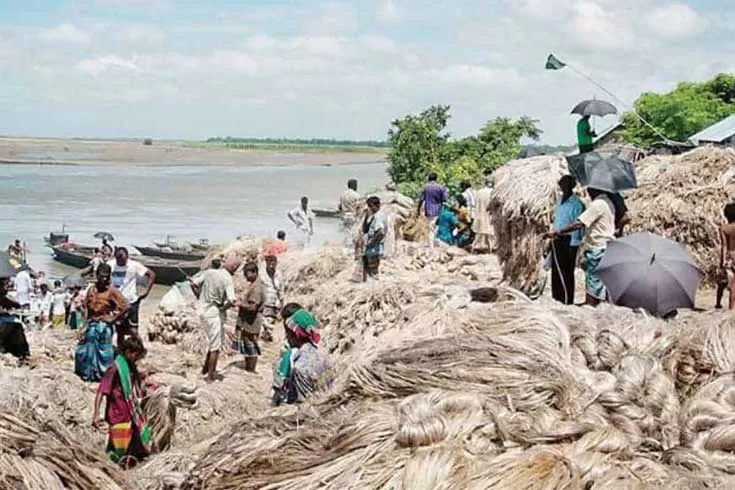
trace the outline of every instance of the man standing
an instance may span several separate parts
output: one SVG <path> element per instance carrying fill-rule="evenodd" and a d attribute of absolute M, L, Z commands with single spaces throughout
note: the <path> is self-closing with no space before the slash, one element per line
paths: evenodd
<path fill-rule="evenodd" d="M 591 128 L 589 120 L 591 116 L 585 115 L 577 122 L 577 134 L 579 150 L 580 154 L 591 152 L 594 150 L 594 145 L 593 138 L 597 135 Z"/>
<path fill-rule="evenodd" d="M 308 245 L 313 234 L 313 220 L 314 216 L 308 204 L 308 197 L 302 197 L 301 199 L 300 206 L 293 209 L 288 213 L 288 217 L 296 227 L 297 233 L 300 237 L 297 241 L 297 245 L 300 249 L 307 245 Z"/>
<path fill-rule="evenodd" d="M 361 195 L 357 192 L 358 186 L 358 181 L 355 179 L 349 179 L 347 183 L 347 188 L 340 199 L 338 210 L 342 215 L 343 222 L 347 228 L 354 224 L 356 211 L 362 199 Z"/>
<path fill-rule="evenodd" d="M 490 253 L 492 249 L 492 222 L 491 218 L 490 207 L 492 196 L 492 186 L 493 178 L 491 172 L 485 176 L 485 186 L 476 192 L 475 199 L 476 204 L 475 217 L 471 227 L 475 237 L 472 247 L 473 251 L 480 253 Z"/>
<path fill-rule="evenodd" d="M 150 294 L 155 281 L 155 274 L 139 262 L 130 259 L 126 247 L 118 247 L 115 252 L 115 259 L 107 263 L 111 268 L 111 280 L 113 287 L 120 291 L 129 304 L 129 309 L 121 324 L 117 328 L 117 343 L 119 348 L 125 336 L 130 335 L 138 336 L 139 314 L 140 302 Z M 146 290 L 142 295 L 138 296 L 138 283 L 143 281 L 147 279 Z"/>
<path fill-rule="evenodd" d="M 461 194 L 464 198 L 468 207 L 470 216 L 470 220 L 474 220 L 476 211 L 476 194 L 470 182 L 465 181 L 461 185 Z"/>
<path fill-rule="evenodd" d="M 583 228 L 585 229 L 583 245 L 584 251 L 583 269 L 585 270 L 586 282 L 586 304 L 594 306 L 607 299 L 606 289 L 602 281 L 595 273 L 603 257 L 609 242 L 615 239 L 615 213 L 614 206 L 605 192 L 592 188 L 588 188 L 588 193 L 592 201 L 585 211 L 579 216 L 575 222 L 559 230 L 546 234 L 551 238 L 557 238 Z"/>
<path fill-rule="evenodd" d="M 21 308 L 26 309 L 30 308 L 31 300 L 31 294 L 35 288 L 27 266 L 25 266 L 15 275 L 15 285 L 16 301 L 20 306 Z"/>
<path fill-rule="evenodd" d="M 208 382 L 216 381 L 219 352 L 222 348 L 225 337 L 225 325 L 227 309 L 235 305 L 235 295 L 232 275 L 239 266 L 240 261 L 228 261 L 223 268 L 221 259 L 214 259 L 211 264 L 211 268 L 201 272 L 193 277 L 190 282 L 198 298 L 198 309 L 201 323 L 207 335 L 208 341 L 208 350 L 202 370 L 202 375 L 206 376 Z"/>
<path fill-rule="evenodd" d="M 272 333 L 280 318 L 281 310 L 284 304 L 284 291 L 282 278 L 277 266 L 277 256 L 273 255 L 265 255 L 265 268 L 260 277 L 263 294 L 263 315 L 264 319 L 263 332 L 262 336 L 265 341 L 269 342 L 273 340 Z"/>
<path fill-rule="evenodd" d="M 429 222 L 429 244 L 433 249 L 434 239 L 436 232 L 436 221 L 444 203 L 448 201 L 448 193 L 446 188 L 437 182 L 438 177 L 435 172 L 431 172 L 428 176 L 428 181 L 421 191 L 417 209 L 419 216 L 423 209 L 424 215 Z"/>

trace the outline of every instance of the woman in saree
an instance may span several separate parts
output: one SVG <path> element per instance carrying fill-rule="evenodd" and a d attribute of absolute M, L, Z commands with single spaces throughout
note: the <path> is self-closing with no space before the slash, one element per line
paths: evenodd
<path fill-rule="evenodd" d="M 96 283 L 88 290 L 85 300 L 85 305 L 87 312 L 87 323 L 80 333 L 80 340 L 75 353 L 75 373 L 82 379 L 86 381 L 100 381 L 114 359 L 114 350 L 112 341 L 113 333 L 113 325 L 122 319 L 127 311 L 128 303 L 119 291 L 111 285 L 111 267 L 107 264 L 100 264 L 97 270 Z"/>
<path fill-rule="evenodd" d="M 124 468 L 131 468 L 150 454 L 152 447 L 152 432 L 146 420 L 143 409 L 144 390 L 140 375 L 137 369 L 137 363 L 145 357 L 146 351 L 140 338 L 135 335 L 124 338 L 120 352 L 116 355 L 113 365 L 109 367 L 100 383 L 95 401 L 93 417 L 93 424 L 97 429 L 104 420 L 108 425 L 108 441 L 106 451 L 111 460 Z M 100 410 L 103 399 L 107 402 L 103 419 L 100 418 Z"/>
<path fill-rule="evenodd" d="M 383 255 L 384 247 L 384 241 L 386 234 L 386 227 L 384 218 L 380 212 L 381 204 L 380 200 L 377 196 L 372 196 L 367 199 L 367 205 L 368 211 L 362 225 L 364 248 L 362 259 L 363 265 L 363 280 L 371 279 L 378 279 L 380 262 Z"/>
<path fill-rule="evenodd" d="M 318 323 L 312 315 L 298 304 L 294 303 L 289 303 L 282 309 L 287 345 L 275 369 L 273 387 L 273 401 L 274 405 L 301 403 L 315 392 L 326 390 L 332 385 L 334 378 L 329 357 L 325 350 L 317 348 L 320 338 L 319 333 L 316 329 Z"/>

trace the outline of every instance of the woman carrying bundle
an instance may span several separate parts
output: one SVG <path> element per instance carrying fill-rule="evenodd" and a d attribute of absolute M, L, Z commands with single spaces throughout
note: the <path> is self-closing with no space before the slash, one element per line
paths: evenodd
<path fill-rule="evenodd" d="M 75 373 L 85 381 L 100 381 L 113 361 L 114 352 L 112 340 L 113 336 L 113 326 L 127 314 L 128 303 L 119 291 L 111 285 L 111 268 L 107 263 L 98 265 L 97 274 L 97 282 L 88 290 L 85 300 L 85 305 L 87 312 L 87 322 L 80 334 L 80 340 L 75 353 Z"/>
<path fill-rule="evenodd" d="M 333 379 L 332 367 L 328 355 L 324 350 L 316 347 L 321 337 L 316 329 L 317 321 L 309 312 L 296 303 L 289 303 L 282 309 L 282 316 L 284 323 L 287 345 L 275 369 L 273 387 L 273 404 L 278 405 L 285 403 L 301 403 L 313 393 L 327 389 L 331 386 Z"/>
<path fill-rule="evenodd" d="M 141 339 L 135 335 L 124 338 L 120 352 L 115 358 L 114 363 L 106 372 L 99 386 L 94 407 L 93 424 L 97 429 L 104 420 L 108 425 L 108 434 L 107 453 L 111 460 L 126 469 L 134 466 L 150 454 L 152 447 L 152 433 L 143 411 L 144 388 L 136 364 L 147 355 Z M 100 410 L 103 399 L 107 400 L 104 419 L 100 419 Z"/>

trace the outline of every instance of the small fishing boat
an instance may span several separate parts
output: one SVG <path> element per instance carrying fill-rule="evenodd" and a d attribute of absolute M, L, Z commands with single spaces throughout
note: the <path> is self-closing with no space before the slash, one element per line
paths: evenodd
<path fill-rule="evenodd" d="M 143 256 L 163 258 L 165 259 L 183 261 L 199 261 L 205 258 L 205 253 L 193 251 L 172 251 L 163 249 L 159 247 L 150 247 L 134 245 L 135 249 L 139 251 Z"/>
<path fill-rule="evenodd" d="M 143 256 L 137 260 L 152 271 L 156 276 L 155 280 L 156 284 L 167 285 L 171 285 L 183 281 L 199 272 L 200 268 L 200 263 L 196 261 L 178 261 L 159 258 L 147 257 Z M 91 260 L 93 247 L 81 247 L 75 248 L 55 246 L 51 247 L 54 253 L 54 259 L 63 264 L 76 268 L 82 269 L 87 267 Z"/>
<path fill-rule="evenodd" d="M 314 209 L 311 209 L 315 217 L 322 218 L 341 218 L 341 213 L 337 210 Z"/>

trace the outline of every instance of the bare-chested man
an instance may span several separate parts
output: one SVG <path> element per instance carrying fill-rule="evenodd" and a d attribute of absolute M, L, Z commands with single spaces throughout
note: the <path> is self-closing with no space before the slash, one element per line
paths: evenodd
<path fill-rule="evenodd" d="M 735 202 L 725 205 L 724 212 L 727 223 L 720 227 L 721 246 L 720 261 L 720 266 L 722 278 L 719 282 L 717 293 L 717 308 L 721 308 L 721 301 L 725 289 L 729 287 L 729 309 L 735 309 Z"/>

